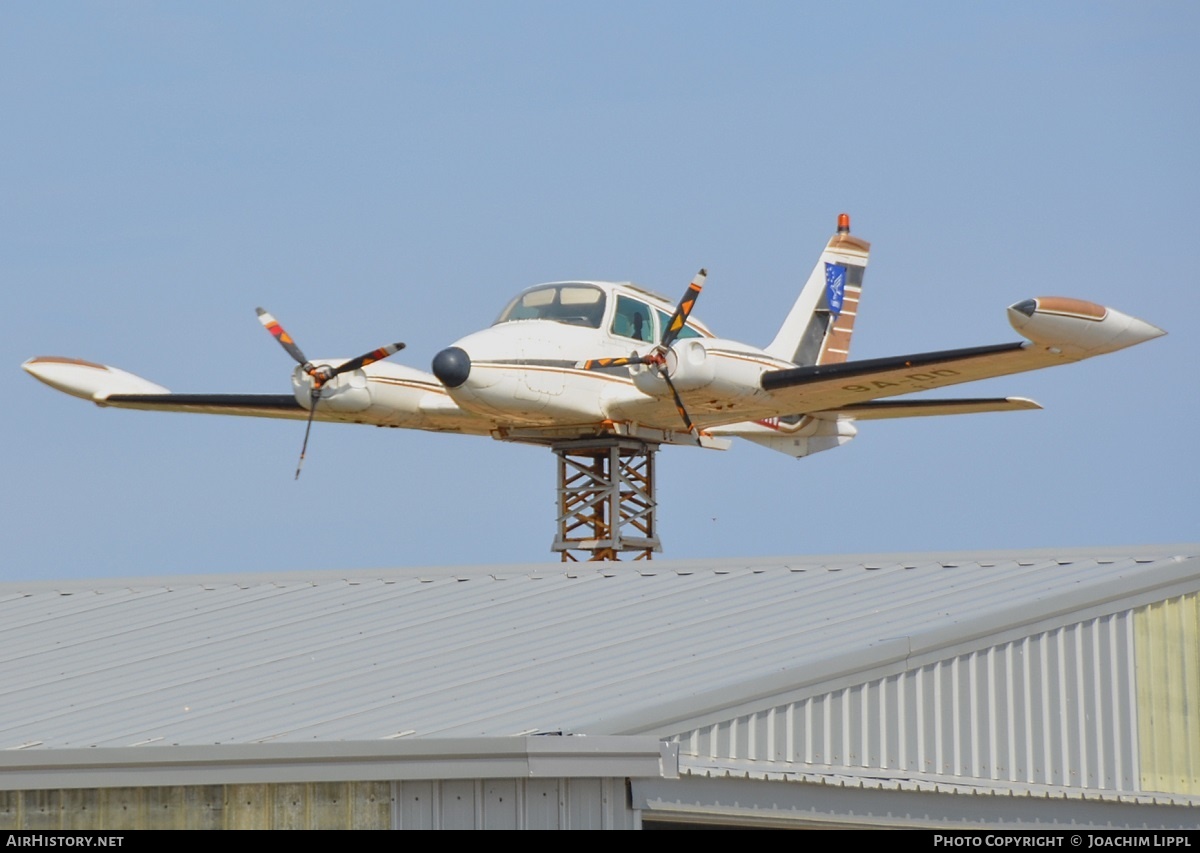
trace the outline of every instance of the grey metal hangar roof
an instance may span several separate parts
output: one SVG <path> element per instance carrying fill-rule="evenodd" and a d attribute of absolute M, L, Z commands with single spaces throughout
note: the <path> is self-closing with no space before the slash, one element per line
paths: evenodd
<path fill-rule="evenodd" d="M 900 780 L 910 790 L 954 780 L 1012 791 L 1067 787 L 1125 797 L 1165 790 L 1181 803 L 1200 802 L 1191 783 L 1157 784 L 1154 773 L 1178 776 L 1169 756 L 1199 751 L 1194 705 L 1180 735 L 1158 726 L 1166 755 L 1154 758 L 1139 728 L 1174 700 L 1138 684 L 1141 650 L 1199 635 L 1175 614 L 1154 616 L 1162 606 L 1193 606 L 1200 592 L 1200 545 L 1128 548 L 786 558 L 273 574 L 0 584 L 0 749 L 17 750 L 514 737 L 540 734 L 653 736 L 679 744 L 680 772 L 720 778 L 861 778 Z"/>

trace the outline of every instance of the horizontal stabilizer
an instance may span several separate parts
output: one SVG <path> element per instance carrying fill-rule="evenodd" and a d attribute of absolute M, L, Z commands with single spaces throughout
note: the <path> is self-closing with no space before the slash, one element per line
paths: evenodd
<path fill-rule="evenodd" d="M 1041 410 L 1041 406 L 1033 400 L 1017 397 L 1002 398 L 985 398 L 897 401 L 889 400 L 867 402 L 842 408 L 834 412 L 813 413 L 820 415 L 837 415 L 862 420 L 917 417 L 1031 410 Z"/>

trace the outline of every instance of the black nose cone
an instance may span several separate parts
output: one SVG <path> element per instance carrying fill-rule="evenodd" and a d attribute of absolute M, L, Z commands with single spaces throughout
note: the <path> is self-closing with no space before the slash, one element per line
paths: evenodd
<path fill-rule="evenodd" d="M 1038 307 L 1037 299 L 1029 299 L 1015 304 L 1011 306 L 1012 310 L 1020 312 L 1028 317 L 1032 317 Z"/>
<path fill-rule="evenodd" d="M 471 362 L 467 353 L 459 347 L 449 347 L 437 353 L 432 362 L 432 371 L 439 381 L 447 388 L 457 388 L 465 382 L 470 374 Z"/>

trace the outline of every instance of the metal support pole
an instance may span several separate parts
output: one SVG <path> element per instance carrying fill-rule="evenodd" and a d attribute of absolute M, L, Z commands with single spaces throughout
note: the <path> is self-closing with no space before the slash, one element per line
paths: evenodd
<path fill-rule="evenodd" d="M 551 549 L 562 554 L 562 561 L 621 560 L 624 553 L 636 560 L 651 559 L 653 551 L 661 551 L 655 523 L 654 456 L 658 449 L 656 444 L 625 438 L 612 437 L 560 442 L 552 446 L 558 460 L 557 492 L 558 498 L 557 534 Z"/>

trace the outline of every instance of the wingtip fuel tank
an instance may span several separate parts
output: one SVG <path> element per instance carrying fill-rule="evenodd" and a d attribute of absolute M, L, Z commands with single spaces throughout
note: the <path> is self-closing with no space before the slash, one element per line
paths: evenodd
<path fill-rule="evenodd" d="M 1035 343 L 1082 357 L 1111 352 L 1132 346 L 1166 334 L 1164 330 L 1146 322 L 1111 308 L 1082 300 L 1062 297 L 1039 297 L 1016 303 L 1008 308 L 1009 322 L 1017 332 Z"/>

